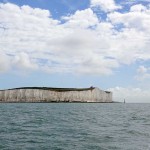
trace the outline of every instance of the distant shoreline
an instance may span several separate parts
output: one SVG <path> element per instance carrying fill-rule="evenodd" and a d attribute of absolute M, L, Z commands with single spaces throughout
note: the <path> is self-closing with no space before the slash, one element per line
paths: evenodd
<path fill-rule="evenodd" d="M 13 101 L 15 102 L 12 101 L 8 102 L 0 101 L 0 103 L 68 103 L 72 104 L 70 103 L 101 103 L 105 104 L 112 103 L 122 103 L 120 102 L 79 102 L 81 101 L 73 102 L 66 102 L 62 101 L 58 102 L 54 101 L 54 102 L 53 101 L 47 102 L 42 102 L 44 101 L 38 102 L 22 102 L 18 101 L 20 102 L 17 102 Z"/>
<path fill-rule="evenodd" d="M 8 89 L 4 90 L 0 90 L 0 102 L 7 102 L 16 103 L 16 102 L 20 103 L 24 102 L 24 103 L 28 102 L 33 103 L 37 102 L 38 103 L 97 103 L 112 103 L 112 92 L 102 90 L 96 87 L 90 86 L 92 87 L 86 88 L 62 88 L 44 87 L 24 87 Z"/>

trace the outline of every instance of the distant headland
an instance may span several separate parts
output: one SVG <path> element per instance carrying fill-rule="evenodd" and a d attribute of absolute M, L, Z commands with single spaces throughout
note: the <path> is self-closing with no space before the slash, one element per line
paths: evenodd
<path fill-rule="evenodd" d="M 112 101 L 112 92 L 108 91 L 103 91 L 96 87 L 84 88 L 62 88 L 44 87 L 19 87 L 21 88 L 17 88 L 2 90 L 0 90 L 0 102 L 92 102 L 107 103 L 111 103 Z"/>

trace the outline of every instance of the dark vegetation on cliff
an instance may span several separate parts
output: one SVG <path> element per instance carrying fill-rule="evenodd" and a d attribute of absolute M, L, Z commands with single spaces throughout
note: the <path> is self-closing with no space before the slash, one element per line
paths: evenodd
<path fill-rule="evenodd" d="M 45 90 L 55 91 L 59 92 L 72 91 L 82 91 L 93 90 L 94 88 L 95 87 L 85 88 L 61 88 L 47 87 L 22 87 L 18 88 L 6 89 L 7 90 L 13 90 L 26 89 L 32 89 Z M 0 90 L 0 91 L 4 91 L 5 90 Z"/>

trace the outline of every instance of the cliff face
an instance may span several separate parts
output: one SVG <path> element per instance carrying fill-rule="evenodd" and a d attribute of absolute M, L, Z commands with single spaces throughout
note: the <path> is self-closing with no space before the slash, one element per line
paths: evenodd
<path fill-rule="evenodd" d="M 1 90 L 0 93 L 0 102 L 112 102 L 112 93 L 110 92 L 103 91 L 97 88 L 92 88 L 86 89 L 80 90 L 82 89 L 55 89 L 49 88 L 45 89 L 41 88 L 16 88 L 18 89 Z"/>

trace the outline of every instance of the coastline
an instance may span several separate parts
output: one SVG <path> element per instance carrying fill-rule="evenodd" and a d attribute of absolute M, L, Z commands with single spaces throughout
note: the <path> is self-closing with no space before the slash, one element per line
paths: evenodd
<path fill-rule="evenodd" d="M 97 103 L 112 103 L 112 92 L 102 90 L 96 87 L 84 88 L 60 88 L 42 87 L 20 87 L 22 88 L 17 88 L 2 90 L 0 90 L 0 102 L 12 102 L 17 103 L 15 102 L 21 103 L 23 102 L 24 103 L 28 102 L 33 103 Z"/>

